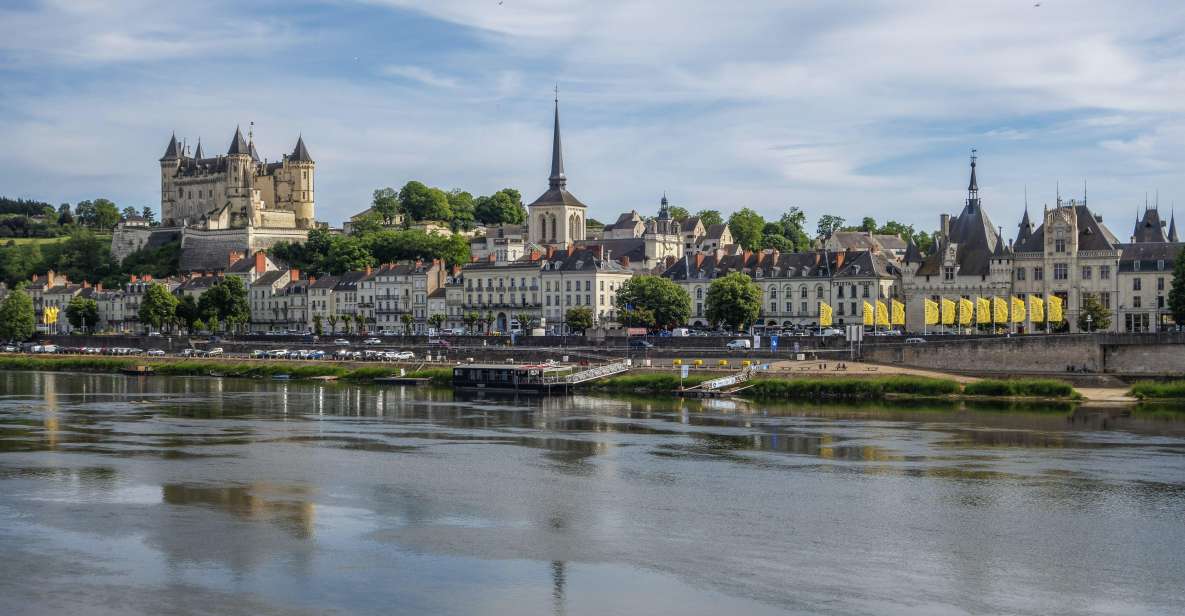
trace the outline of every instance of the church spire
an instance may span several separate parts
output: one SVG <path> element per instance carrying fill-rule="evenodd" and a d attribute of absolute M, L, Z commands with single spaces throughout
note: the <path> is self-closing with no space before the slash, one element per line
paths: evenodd
<path fill-rule="evenodd" d="M 557 88 L 555 102 L 554 122 L 553 133 L 553 147 L 551 163 L 551 172 L 549 178 L 549 186 L 554 189 L 557 188 L 564 188 L 566 185 L 566 177 L 564 172 L 562 150 L 559 115 L 558 108 L 558 86 Z"/>
<path fill-rule="evenodd" d="M 198 160 L 203 159 L 204 155 L 201 143 L 200 137 L 199 137 L 195 152 L 193 157 Z"/>
<path fill-rule="evenodd" d="M 1170 216 L 1170 220 L 1168 232 L 1168 238 L 1167 238 L 1169 242 L 1178 242 L 1180 241 L 1175 225 L 1175 207 Z"/>
<path fill-rule="evenodd" d="M 979 203 L 977 177 L 976 178 L 977 154 L 977 149 L 971 149 L 970 164 L 971 169 L 968 189 L 967 204 L 968 210 L 973 212 Z"/>
<path fill-rule="evenodd" d="M 173 133 L 164 155 L 160 160 L 162 161 L 173 160 L 180 158 L 179 146 L 174 133 Z"/>
<path fill-rule="evenodd" d="M 236 131 L 227 153 L 229 155 L 249 155 L 249 147 L 241 132 L 240 126 L 236 126 Z"/>

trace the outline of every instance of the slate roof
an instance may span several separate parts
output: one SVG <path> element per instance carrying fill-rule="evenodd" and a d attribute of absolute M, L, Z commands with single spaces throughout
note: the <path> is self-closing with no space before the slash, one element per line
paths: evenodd
<path fill-rule="evenodd" d="M 874 253 L 870 251 L 847 251 L 837 252 L 820 250 L 811 252 L 786 253 L 760 252 L 718 256 L 706 253 L 697 269 L 696 263 L 697 259 L 690 256 L 678 260 L 661 275 L 676 281 L 689 280 L 687 269 L 691 269 L 691 279 L 711 280 L 735 272 L 740 272 L 759 280 L 772 279 L 785 280 L 836 277 L 866 277 L 874 275 L 883 279 L 900 275 L 898 268 L 882 253 Z"/>
<path fill-rule="evenodd" d="M 180 150 L 174 133 L 171 137 L 165 153 L 160 160 L 163 161 L 180 159 Z"/>
<path fill-rule="evenodd" d="M 274 286 L 279 279 L 283 277 L 287 277 L 289 273 L 287 270 L 275 270 L 264 273 L 252 283 L 252 286 Z"/>
<path fill-rule="evenodd" d="M 1115 250 L 1120 243 L 1107 227 L 1100 223 L 1086 205 L 1062 206 L 1073 207 L 1078 229 L 1078 251 Z M 1044 252 L 1044 223 L 1042 223 L 1024 243 L 1017 242 L 1014 246 L 1014 252 Z"/>
<path fill-rule="evenodd" d="M 1151 242 L 1167 242 L 1169 240 L 1165 233 L 1163 223 L 1160 219 L 1158 211 L 1156 208 L 1145 209 L 1142 219 L 1137 220 L 1133 232 L 1133 241 L 1138 243 Z"/>
<path fill-rule="evenodd" d="M 580 248 L 587 248 L 591 246 L 601 246 L 610 259 L 616 260 L 622 257 L 628 257 L 631 262 L 642 262 L 646 261 L 645 240 L 641 238 L 618 238 L 613 239 L 581 240 L 574 243 Z"/>
<path fill-rule="evenodd" d="M 1180 240 L 1178 236 L 1175 224 L 1175 213 L 1173 213 L 1170 218 L 1170 221 L 1168 235 L 1168 242 L 1179 242 Z"/>
<path fill-rule="evenodd" d="M 912 263 L 921 263 L 924 261 L 924 257 L 918 247 L 914 242 L 910 241 L 908 244 L 902 261 L 907 264 Z"/>
<path fill-rule="evenodd" d="M 547 260 L 544 271 L 555 270 L 566 272 L 599 271 L 606 271 L 626 273 L 631 271 L 616 261 L 616 257 L 611 255 L 612 259 L 606 260 L 597 256 L 595 252 L 587 249 L 579 249 L 570 254 L 557 252 L 551 260 Z"/>
<path fill-rule="evenodd" d="M 298 136 L 298 141 L 292 153 L 289 158 L 292 160 L 300 162 L 314 162 L 304 142 L 302 136 Z"/>
<path fill-rule="evenodd" d="M 709 226 L 706 231 L 706 235 L 708 239 L 713 239 L 718 240 L 722 238 L 724 232 L 727 227 L 727 223 L 722 223 L 718 224 L 714 224 Z"/>
<path fill-rule="evenodd" d="M 249 147 L 241 132 L 240 128 L 236 126 L 236 131 L 227 153 L 229 155 L 250 155 Z"/>
<path fill-rule="evenodd" d="M 553 143 L 551 169 L 549 180 L 549 189 L 532 202 L 530 206 L 555 205 L 560 204 L 573 207 L 587 207 L 582 203 L 576 197 L 566 190 L 566 176 L 564 172 L 557 99 L 555 106 L 553 133 Z"/>
<path fill-rule="evenodd" d="M 1171 274 L 1177 257 L 1185 247 L 1185 243 L 1177 242 L 1146 242 L 1142 243 L 1130 243 L 1121 245 L 1121 253 L 1119 267 L 1119 272 L 1136 272 L 1134 265 L 1137 260 L 1140 264 L 1139 272 L 1153 272 L 1162 271 Z M 1157 262 L 1163 262 L 1164 270 L 1157 270 Z"/>
<path fill-rule="evenodd" d="M 339 276 L 325 276 L 318 279 L 311 285 L 311 288 L 318 289 L 335 289 L 339 281 Z"/>

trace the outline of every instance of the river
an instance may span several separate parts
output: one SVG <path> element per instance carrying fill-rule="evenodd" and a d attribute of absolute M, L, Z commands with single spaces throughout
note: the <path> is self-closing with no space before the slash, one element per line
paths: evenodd
<path fill-rule="evenodd" d="M 796 405 L 582 396 L 546 399 L 466 399 L 444 390 L 232 379 L 6 372 L 0 375 L 0 609 L 5 614 L 947 614 L 1180 614 L 1185 593 L 1185 413 L 1138 410 L 1125 417 L 1106 410 Z"/>

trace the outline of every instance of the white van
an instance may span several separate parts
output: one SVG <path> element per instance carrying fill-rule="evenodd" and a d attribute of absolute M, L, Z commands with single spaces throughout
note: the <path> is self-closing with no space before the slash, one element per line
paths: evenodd
<path fill-rule="evenodd" d="M 746 350 L 752 348 L 752 341 L 747 339 L 736 339 L 726 343 L 726 348 L 730 350 Z"/>

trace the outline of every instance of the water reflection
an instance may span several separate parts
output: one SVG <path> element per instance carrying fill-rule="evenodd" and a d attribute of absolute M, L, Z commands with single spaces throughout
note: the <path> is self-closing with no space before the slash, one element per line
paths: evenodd
<path fill-rule="evenodd" d="M 148 378 L 8 372 L 0 377 L 0 542 L 15 565 L 0 566 L 0 596 L 29 599 L 34 562 L 38 584 L 60 593 L 79 586 L 78 562 L 98 563 L 100 571 L 131 572 L 138 586 L 118 588 L 130 597 L 184 591 L 213 613 L 254 612 L 387 613 L 395 606 L 418 613 L 744 613 L 815 612 L 850 613 L 1115 612 L 1107 605 L 1160 614 L 1185 601 L 1179 547 L 1185 539 L 1185 414 L 1158 407 L 1133 409 L 1029 406 L 768 404 L 627 397 L 515 398 L 457 395 L 447 390 L 213 378 Z"/>

